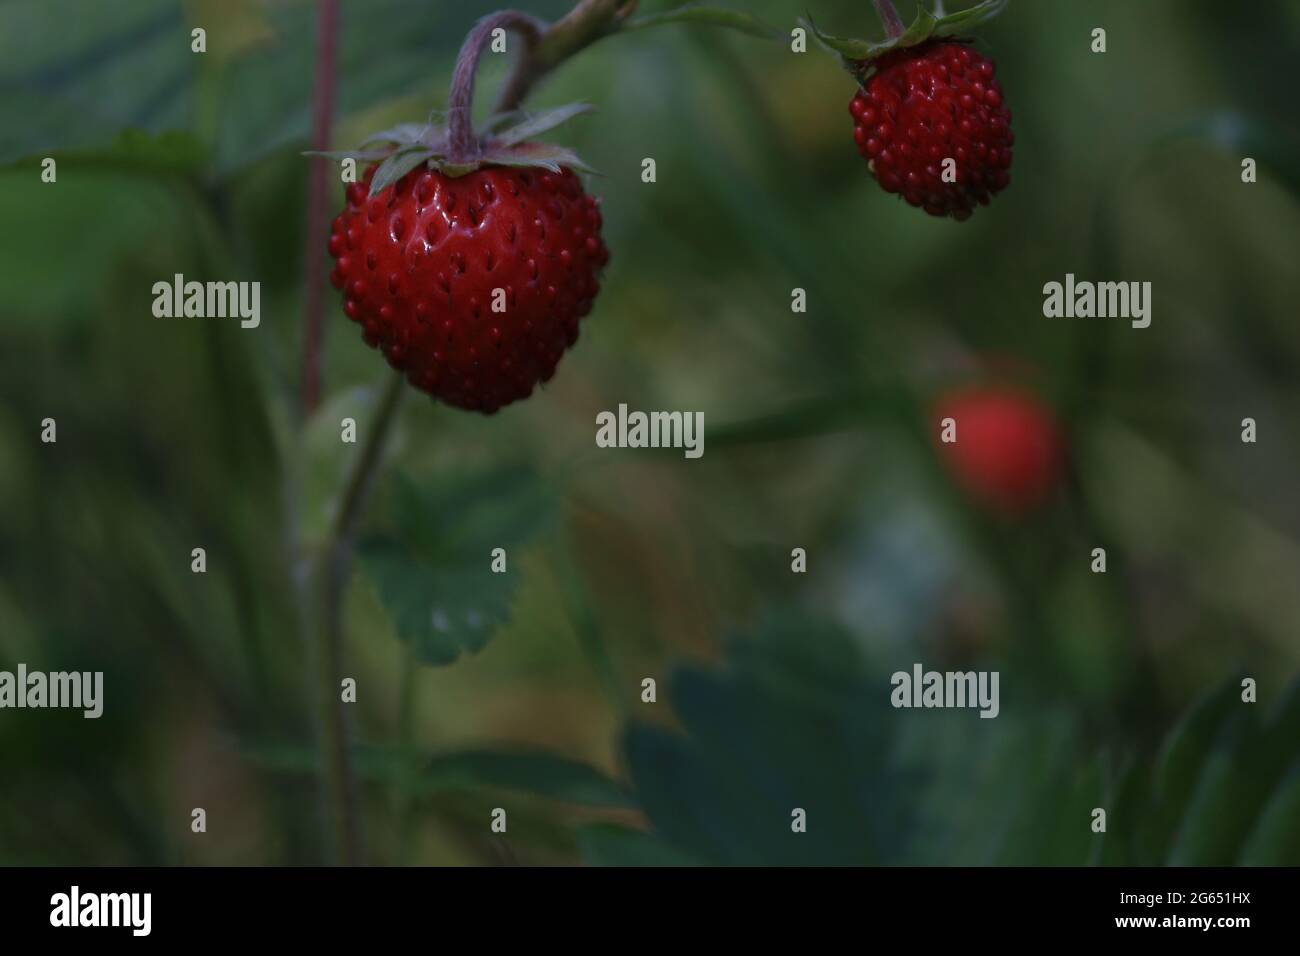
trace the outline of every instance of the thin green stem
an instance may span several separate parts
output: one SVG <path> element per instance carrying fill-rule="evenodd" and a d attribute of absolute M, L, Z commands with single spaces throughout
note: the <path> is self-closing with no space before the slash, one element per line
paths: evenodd
<path fill-rule="evenodd" d="M 419 756 L 415 737 L 417 677 L 419 666 L 412 642 L 405 642 L 403 646 L 398 711 L 399 748 L 403 762 L 396 796 L 397 830 L 399 842 L 397 850 L 399 865 L 409 865 L 413 857 L 415 845 L 412 835 L 415 818 L 416 801 L 414 791 L 419 771 Z"/>
<path fill-rule="evenodd" d="M 364 843 L 351 750 L 346 706 L 342 700 L 341 688 L 344 672 L 342 613 L 344 597 L 351 570 L 354 540 L 372 484 L 383 456 L 383 450 L 406 385 L 402 374 L 391 375 L 367 429 L 365 439 L 344 486 L 343 496 L 323 552 L 319 569 L 321 619 L 317 624 L 320 685 L 320 743 L 323 775 L 334 840 L 335 859 L 345 865 L 359 865 L 364 859 Z"/>

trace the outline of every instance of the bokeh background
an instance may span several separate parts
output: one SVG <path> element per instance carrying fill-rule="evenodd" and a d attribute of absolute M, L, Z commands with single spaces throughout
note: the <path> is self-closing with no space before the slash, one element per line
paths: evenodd
<path fill-rule="evenodd" d="M 557 133 L 595 167 L 613 259 L 595 310 L 547 389 L 489 419 L 408 395 L 369 506 L 345 603 L 345 672 L 359 681 L 350 719 L 367 860 L 379 863 L 1300 863 L 1300 696 L 1287 685 L 1300 663 L 1299 205 L 1293 69 L 1300 41 L 1298 2 L 1015 2 L 978 40 L 996 60 L 1017 136 L 1011 187 L 966 224 L 926 217 L 878 189 L 851 143 L 851 78 L 826 54 L 703 26 L 667 25 L 605 39 L 568 63 L 530 99 L 535 108 L 584 99 L 600 109 Z M 303 0 L 7 0 L 0 14 L 0 668 L 104 670 L 106 712 L 0 711 L 0 863 L 299 864 L 334 858 L 319 806 L 313 641 L 295 593 L 304 555 L 323 541 L 356 446 L 339 442 L 339 419 L 355 416 L 363 434 L 389 370 L 327 295 L 324 405 L 301 430 L 296 424 L 315 6 Z M 1016 522 L 988 516 L 955 489 L 934 452 L 927 408 L 949 388 L 1010 373 L 1057 410 L 1069 437 L 1070 473 L 1047 506 Z M 442 108 L 458 43 L 486 3 L 343 0 L 336 147 Z M 917 663 L 1001 671 L 1001 717 L 889 708 L 889 674 Z M 618 406 L 704 412 L 705 456 L 594 448 L 595 415 Z M 174 275 L 262 282 L 262 324 L 153 318 L 151 285 Z M 1041 287 L 1065 276 L 1154 283 L 1154 323 L 1043 318 Z M 805 9 L 832 33 L 877 35 L 867 0 L 754 1 L 744 8 L 787 33 Z M 480 78 L 483 110 L 506 65 L 490 56 Z M 510 573 L 489 575 L 488 553 L 506 546 Z M 529 0 L 529 12 L 554 19 L 567 5 Z M 207 28 L 208 54 L 189 52 L 191 27 Z M 39 182 L 42 157 L 58 158 L 57 185 Z M 1259 703 L 1240 702 L 1241 677 L 1258 680 Z M 1108 833 L 1090 832 L 1092 807 L 1108 809 Z M 808 573 L 791 574 L 791 548 L 807 549 Z M 1242 157 L 1259 161 L 1259 182 L 1241 183 Z M 207 810 L 208 833 L 190 833 L 191 808 Z M 57 419 L 58 444 L 39 442 L 43 418 Z M 509 811 L 507 834 L 488 829 L 494 807 Z M 790 833 L 793 807 L 808 811 L 808 833 Z M 1096 546 L 1108 549 L 1108 573 L 1088 570 Z M 190 549 L 202 546 L 209 570 L 191 574 Z M 1245 416 L 1258 421 L 1258 443 L 1239 440 Z M 808 291 L 808 313 L 791 313 L 794 287 Z M 1108 30 L 1108 52 L 1089 51 L 1096 26 Z M 640 182 L 645 156 L 657 159 L 658 182 Z M 658 702 L 642 702 L 642 679 L 658 681 Z"/>

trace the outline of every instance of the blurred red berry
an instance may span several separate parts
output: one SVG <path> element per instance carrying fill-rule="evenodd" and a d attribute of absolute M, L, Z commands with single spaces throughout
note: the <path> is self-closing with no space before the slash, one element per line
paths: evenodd
<path fill-rule="evenodd" d="M 856 145 L 882 188 L 933 214 L 962 220 L 1008 185 L 1014 137 L 993 62 L 959 41 L 932 41 L 888 52 L 873 64 L 875 71 L 850 103 Z M 950 158 L 951 176 L 954 182 L 944 182 L 945 163 Z"/>
<path fill-rule="evenodd" d="M 935 420 L 940 452 L 955 481 L 976 501 L 998 513 L 1012 517 L 1022 515 L 1044 504 L 1061 479 L 1064 461 L 1064 438 L 1052 411 L 1031 394 L 1009 387 L 985 386 L 950 393 L 935 405 Z M 956 441 L 944 442 L 944 419 L 952 419 Z"/>
<path fill-rule="evenodd" d="M 374 197 L 368 194 L 374 168 L 348 190 L 347 206 L 334 222 L 328 250 L 337 261 L 330 280 L 343 292 L 345 314 L 362 326 L 364 340 L 382 353 L 414 386 L 454 406 L 489 413 L 530 395 L 536 385 L 550 379 L 562 355 L 578 338 L 580 320 L 589 313 L 599 289 L 598 275 L 610 257 L 601 237 L 602 218 L 594 198 L 586 196 L 576 175 L 566 167 L 562 172 L 485 166 L 457 178 L 420 167 Z"/>

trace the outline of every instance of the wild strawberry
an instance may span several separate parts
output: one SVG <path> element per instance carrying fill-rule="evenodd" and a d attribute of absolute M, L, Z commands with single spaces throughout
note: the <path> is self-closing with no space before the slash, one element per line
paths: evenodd
<path fill-rule="evenodd" d="M 859 89 L 850 104 L 857 147 L 880 186 L 933 215 L 963 220 L 1008 185 L 1014 137 L 993 62 L 972 50 L 964 38 L 972 27 L 1002 12 L 1007 0 L 987 0 L 953 14 L 938 16 L 919 2 L 914 22 L 905 28 L 890 0 L 873 0 L 888 37 L 882 42 L 828 35 L 809 22 L 812 33 L 858 81 Z"/>
<path fill-rule="evenodd" d="M 376 193 L 371 188 L 376 166 L 347 190 L 347 206 L 334 222 L 328 250 L 338 261 L 330 279 L 343 293 L 345 314 L 363 327 L 363 338 L 418 388 L 454 406 L 489 413 L 531 394 L 536 384 L 550 380 L 562 355 L 579 338 L 579 321 L 589 313 L 599 289 L 598 275 L 610 257 L 601 238 L 601 215 L 595 199 L 586 195 L 573 171 L 484 165 L 456 178 L 436 169 L 416 168 Z"/>
<path fill-rule="evenodd" d="M 595 199 L 587 196 L 573 170 L 588 168 L 567 148 L 535 141 L 536 136 L 589 109 L 580 103 L 529 115 L 511 109 L 493 116 L 480 131 L 472 126 L 474 78 L 480 56 L 503 30 L 522 34 L 527 48 L 537 43 L 547 24 L 517 11 L 501 11 L 478 20 L 465 39 L 452 74 L 446 123 L 402 124 L 368 138 L 360 151 L 323 154 L 358 161 L 382 160 L 347 189 L 347 205 L 334 221 L 328 247 L 337 262 L 330 279 L 342 292 L 345 315 L 362 326 L 363 337 L 416 387 L 452 405 L 489 414 L 530 394 L 538 383 L 550 380 L 563 354 L 578 338 L 580 320 L 590 313 L 609 254 L 601 238 L 602 218 Z M 517 102 L 521 89 L 512 89 L 505 102 Z"/>
<path fill-rule="evenodd" d="M 933 215 L 964 219 L 1008 185 L 1014 137 L 993 62 L 960 42 L 933 42 L 892 51 L 875 62 L 875 71 L 850 103 L 856 145 L 881 187 Z M 945 164 L 951 172 L 945 181 Z"/>
<path fill-rule="evenodd" d="M 1064 460 L 1064 444 L 1060 428 L 1049 408 L 1030 394 L 1007 386 L 985 386 L 957 391 L 942 398 L 934 407 L 940 453 L 957 483 L 976 500 L 1004 516 L 1017 517 L 1043 504 L 1060 481 Z M 952 431 L 945 436 L 944 419 L 951 419 Z"/>

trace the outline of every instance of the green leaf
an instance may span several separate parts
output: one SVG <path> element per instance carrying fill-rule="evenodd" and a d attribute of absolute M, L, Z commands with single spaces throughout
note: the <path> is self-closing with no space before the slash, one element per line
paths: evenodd
<path fill-rule="evenodd" d="M 512 126 L 503 129 L 494 139 L 495 144 L 510 146 L 527 140 L 559 126 L 575 116 L 594 111 L 594 107 L 590 104 L 574 103 L 535 114 Z"/>
<path fill-rule="evenodd" d="M 596 172 L 586 164 L 572 151 L 564 147 L 546 143 L 530 142 L 507 146 L 492 146 L 485 150 L 481 160 L 485 163 L 515 167 L 532 167 L 543 168 L 558 174 L 565 167 L 587 172 Z"/>
<path fill-rule="evenodd" d="M 1287 805 L 1290 797 L 1276 793 L 1285 788 L 1284 774 L 1300 760 L 1300 684 L 1292 685 L 1269 712 L 1242 701 L 1240 683 L 1227 681 L 1217 692 L 1197 706 L 1174 734 L 1156 775 L 1153 810 L 1148 816 L 1151 833 L 1144 847 L 1157 861 L 1177 865 L 1232 865 L 1248 854 L 1256 857 L 1265 853 L 1256 834 L 1259 820 Z M 1284 825 L 1270 820 L 1268 831 L 1286 834 Z"/>
<path fill-rule="evenodd" d="M 209 54 L 195 55 L 190 48 L 190 31 L 204 15 L 201 8 L 172 0 L 132 0 L 128 3 L 88 3 L 84 0 L 10 0 L 0 4 L 0 37 L 5 41 L 0 66 L 0 93 L 8 115 L 23 120 L 0 125 L 0 163 L 67 150 L 97 149 L 128 128 L 155 134 L 177 129 L 195 135 L 210 151 L 216 175 L 227 176 L 284 147 L 300 148 L 309 135 L 317 12 L 315 3 L 221 3 L 222 29 L 208 28 Z M 341 4 L 338 44 L 338 116 L 350 116 L 428 84 L 430 63 L 452 62 L 468 17 L 461 6 L 416 0 L 368 0 Z"/>
<path fill-rule="evenodd" d="M 434 152 L 426 147 L 418 146 L 400 149 L 381 163 L 375 173 L 370 185 L 369 196 L 376 196 L 422 164 L 434 157 Z"/>
<path fill-rule="evenodd" d="M 167 177 L 140 175 L 136 170 L 102 169 L 95 163 L 59 167 L 57 185 L 41 184 L 39 163 L 30 160 L 0 172 L 0 221 L 23 240 L 7 243 L 4 268 L 0 268 L 0 321 L 5 324 L 42 323 L 48 333 L 55 326 L 86 323 L 97 317 L 114 276 L 137 279 L 135 287 L 117 286 L 122 293 L 118 307 L 148 316 L 151 283 L 159 279 L 158 263 L 166 263 L 167 274 L 203 269 L 199 205 L 194 191 L 177 189 Z M 69 281 L 69 263 L 76 263 L 76 281 Z"/>
<path fill-rule="evenodd" d="M 779 31 L 753 15 L 727 9 L 701 6 L 688 6 L 657 13 L 631 18 L 623 23 L 622 30 L 644 29 L 670 23 L 699 24 L 733 29 L 749 35 L 765 39 L 775 39 L 780 35 Z"/>
<path fill-rule="evenodd" d="M 141 0 L 128 4 L 86 4 L 70 0 L 0 3 L 0 36 L 6 39 L 0 70 L 0 91 L 8 117 L 23 118 L 0 125 L 0 162 L 65 150 L 91 151 L 113 140 L 122 130 L 135 128 L 151 133 L 188 127 L 194 108 L 194 79 L 203 58 L 190 53 L 184 7 L 169 0 Z"/>
<path fill-rule="evenodd" d="M 358 552 L 361 567 L 376 583 L 380 599 L 392 617 L 400 639 L 411 644 L 420 662 L 435 666 L 451 665 L 464 653 L 476 653 L 487 644 L 495 630 L 507 622 L 517 579 L 509 574 L 495 574 L 490 571 L 488 549 L 469 567 L 469 559 L 461 566 L 431 561 L 416 554 L 397 540 L 376 537 L 363 542 Z"/>
<path fill-rule="evenodd" d="M 391 615 L 399 638 L 411 644 L 421 662 L 442 666 L 453 662 L 463 653 L 473 653 L 485 646 L 497 629 L 507 621 L 520 572 L 507 553 L 507 572 L 495 574 L 491 569 L 492 549 L 517 544 L 541 527 L 552 515 L 552 495 L 530 470 L 515 467 L 452 482 L 420 486 L 399 473 L 393 502 L 399 534 L 377 535 L 362 542 L 357 552 L 362 571 L 375 583 L 381 602 Z"/>
<path fill-rule="evenodd" d="M 57 160 L 61 172 L 66 168 L 93 164 L 97 170 L 119 170 L 127 172 L 193 174 L 201 170 L 210 158 L 206 146 L 191 134 L 175 131 L 155 135 L 136 129 L 126 129 L 101 147 L 51 152 L 51 156 Z"/>
<path fill-rule="evenodd" d="M 878 393 L 854 389 L 790 403 L 780 410 L 739 421 L 725 423 L 710 430 L 710 448 L 741 447 L 774 442 L 797 440 L 865 427 L 869 416 L 878 414 L 884 409 L 895 411 L 900 402 L 882 390 Z M 874 395 L 874 400 L 868 403 L 867 395 Z"/>
<path fill-rule="evenodd" d="M 1147 829 L 1147 851 L 1163 858 L 1174 838 L 1187 806 L 1195 790 L 1198 778 L 1209 759 L 1223 723 L 1240 703 L 1238 684 L 1229 679 L 1205 696 L 1179 723 L 1169 737 L 1157 762 L 1153 785 L 1153 806 Z"/>
<path fill-rule="evenodd" d="M 1297 763 L 1263 807 L 1250 834 L 1244 842 L 1237 863 L 1244 866 L 1265 866 L 1296 865 L 1300 858 L 1300 763 Z"/>

